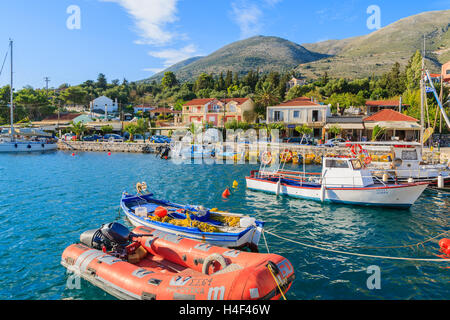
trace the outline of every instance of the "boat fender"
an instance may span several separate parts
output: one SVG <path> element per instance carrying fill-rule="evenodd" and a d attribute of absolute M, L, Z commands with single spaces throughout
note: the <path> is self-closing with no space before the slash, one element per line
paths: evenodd
<path fill-rule="evenodd" d="M 443 187 L 444 189 L 444 179 L 442 175 L 439 175 L 438 178 L 437 185 L 438 183 L 438 188 L 442 189 Z"/>
<path fill-rule="evenodd" d="M 444 238 L 439 241 L 439 244 L 441 252 L 442 252 L 448 256 L 450 256 L 450 239 L 448 238 Z"/>
<path fill-rule="evenodd" d="M 325 198 L 325 194 L 326 190 L 325 186 L 322 184 L 320 192 L 320 198 L 321 202 L 324 202 Z"/>
<path fill-rule="evenodd" d="M 222 270 L 223 269 L 227 267 L 227 264 L 225 258 L 221 255 L 217 253 L 214 253 L 206 258 L 203 263 L 202 269 L 202 273 L 208 275 L 209 275 L 209 268 L 214 262 L 218 262 L 220 265 Z"/>

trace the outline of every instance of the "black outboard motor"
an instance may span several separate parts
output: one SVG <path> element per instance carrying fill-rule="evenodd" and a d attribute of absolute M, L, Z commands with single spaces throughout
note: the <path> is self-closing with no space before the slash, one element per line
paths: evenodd
<path fill-rule="evenodd" d="M 131 238 L 135 235 L 128 230 L 128 228 L 117 222 L 107 224 L 103 225 L 100 229 L 90 230 L 86 231 L 80 235 L 80 242 L 93 249 L 102 250 L 104 246 L 107 251 L 116 251 L 120 254 L 123 250 L 130 242 Z"/>

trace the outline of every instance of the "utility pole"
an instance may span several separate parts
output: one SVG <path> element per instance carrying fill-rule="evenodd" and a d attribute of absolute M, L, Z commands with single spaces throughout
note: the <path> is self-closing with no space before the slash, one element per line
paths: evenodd
<path fill-rule="evenodd" d="M 48 85 L 50 81 L 51 81 L 49 77 L 44 77 L 44 81 L 46 82 L 46 93 L 48 98 L 48 92 L 49 88 Z"/>

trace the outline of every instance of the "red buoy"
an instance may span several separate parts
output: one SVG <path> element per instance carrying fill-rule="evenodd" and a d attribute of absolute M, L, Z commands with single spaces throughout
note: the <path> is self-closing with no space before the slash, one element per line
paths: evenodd
<path fill-rule="evenodd" d="M 75 156 L 75 153 L 72 153 L 72 156 Z"/>
<path fill-rule="evenodd" d="M 160 218 L 163 218 L 167 216 L 168 212 L 166 208 L 159 206 L 161 207 L 157 207 L 154 212 L 155 215 Z"/>
<path fill-rule="evenodd" d="M 448 256 L 450 256 L 450 239 L 448 238 L 444 238 L 439 241 L 439 244 L 441 252 L 442 252 Z"/>
<path fill-rule="evenodd" d="M 224 198 L 228 198 L 231 194 L 230 190 L 228 188 L 223 192 L 222 197 Z"/>
<path fill-rule="evenodd" d="M 108 156 L 111 156 L 111 152 L 108 152 Z"/>

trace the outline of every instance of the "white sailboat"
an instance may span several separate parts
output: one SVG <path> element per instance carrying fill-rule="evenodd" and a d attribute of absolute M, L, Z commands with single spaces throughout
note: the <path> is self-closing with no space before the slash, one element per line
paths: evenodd
<path fill-rule="evenodd" d="M 10 99 L 10 125 L 9 129 L 3 130 L 0 135 L 0 153 L 10 152 L 14 153 L 19 152 L 39 152 L 52 150 L 56 150 L 57 148 L 56 140 L 51 138 L 51 135 L 44 132 L 30 129 L 24 129 L 16 131 L 14 127 L 14 107 L 13 84 L 13 41 L 10 40 L 11 70 Z"/>

